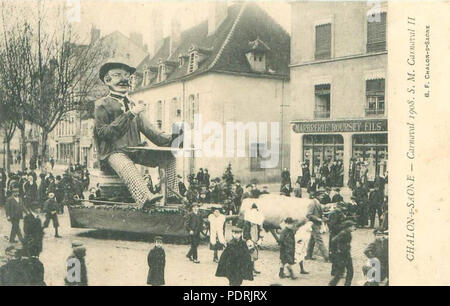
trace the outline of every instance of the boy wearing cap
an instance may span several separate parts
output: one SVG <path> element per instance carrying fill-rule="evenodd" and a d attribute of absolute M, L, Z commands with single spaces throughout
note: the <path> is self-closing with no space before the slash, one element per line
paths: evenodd
<path fill-rule="evenodd" d="M 285 278 L 286 276 L 284 272 L 286 268 L 289 273 L 289 277 L 294 280 L 298 278 L 294 276 L 293 268 L 292 268 L 295 262 L 295 234 L 294 229 L 295 227 L 294 220 L 289 217 L 284 220 L 285 227 L 282 231 L 279 239 L 280 249 L 280 258 L 282 266 L 280 267 L 279 278 Z"/>
<path fill-rule="evenodd" d="M 253 280 L 253 265 L 249 250 L 246 243 L 242 238 L 242 230 L 238 227 L 232 227 L 232 240 L 228 244 L 221 256 L 218 265 L 216 272 L 216 277 L 226 277 L 229 281 L 229 286 L 240 286 L 244 280 Z"/>
<path fill-rule="evenodd" d="M 55 238 L 61 238 L 58 233 L 58 229 L 59 225 L 58 217 L 57 215 L 58 205 L 56 201 L 54 192 L 50 191 L 48 194 L 48 199 L 45 201 L 44 206 L 44 211 L 46 214 L 46 219 L 45 219 L 43 227 L 46 228 L 49 226 L 50 221 L 52 221 L 54 229 L 55 229 Z"/>
<path fill-rule="evenodd" d="M 163 248 L 163 242 L 161 236 L 157 236 L 155 239 L 155 245 L 150 251 L 147 258 L 149 269 L 147 280 L 147 284 L 154 286 L 160 286 L 165 284 L 164 272 L 165 270 L 165 252 Z"/>
<path fill-rule="evenodd" d="M 200 233 L 202 229 L 203 225 L 203 218 L 199 214 L 199 205 L 195 204 L 192 209 L 192 213 L 188 217 L 186 224 L 186 227 L 189 234 L 190 244 L 190 249 L 186 257 L 195 263 L 201 263 L 198 259 L 198 254 L 197 249 L 200 242 Z"/>
<path fill-rule="evenodd" d="M 68 257 L 67 262 L 67 270 L 65 280 L 65 286 L 88 286 L 87 268 L 85 263 L 86 249 L 81 241 L 73 241 L 72 244 L 72 254 Z"/>
<path fill-rule="evenodd" d="M 120 62 L 109 62 L 100 67 L 99 77 L 109 88 L 109 95 L 96 101 L 94 114 L 95 120 L 94 137 L 98 150 L 99 159 L 104 169 L 106 163 L 115 171 L 125 184 L 139 207 L 153 206 L 152 197 L 143 178 L 137 169 L 135 163 L 143 164 L 154 167 L 158 162 L 159 155 L 155 154 L 155 158 L 151 160 L 145 160 L 139 157 L 137 152 L 128 148 L 141 145 L 140 133 L 144 134 L 148 139 L 158 146 L 171 146 L 172 137 L 157 130 L 143 114 L 146 108 L 144 104 L 136 104 L 128 97 L 131 75 L 135 73 L 136 69 Z"/>
<path fill-rule="evenodd" d="M 333 277 L 329 283 L 329 286 L 336 286 L 341 278 L 343 278 L 344 271 L 346 271 L 345 286 L 350 286 L 353 278 L 353 266 L 351 254 L 351 250 L 352 232 L 356 229 L 356 225 L 352 220 L 347 220 L 342 223 L 341 230 L 331 241 L 334 249 L 336 250 L 331 259 L 335 267 L 335 272 Z"/>

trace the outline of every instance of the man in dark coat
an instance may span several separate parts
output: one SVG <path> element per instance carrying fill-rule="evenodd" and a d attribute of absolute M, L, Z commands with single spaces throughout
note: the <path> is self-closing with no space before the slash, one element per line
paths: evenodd
<path fill-rule="evenodd" d="M 0 286 L 45 286 L 44 277 L 44 267 L 37 256 L 28 256 L 21 249 L 17 249 L 13 246 L 11 246 L 6 249 L 6 254 L 9 258 L 8 262 L 0 268 Z"/>
<path fill-rule="evenodd" d="M 45 201 L 44 206 L 44 211 L 46 215 L 46 218 L 44 222 L 44 226 L 42 227 L 47 228 L 49 225 L 50 221 L 52 221 L 54 229 L 55 229 L 55 238 L 61 238 L 58 233 L 59 224 L 57 212 L 58 210 L 58 205 L 56 201 L 55 196 L 53 192 L 49 192 L 48 196 L 48 200 Z"/>
<path fill-rule="evenodd" d="M 35 216 L 33 212 L 29 209 L 28 209 L 25 216 L 23 221 L 24 225 L 24 245 L 28 255 L 31 256 L 38 256 L 42 252 L 43 246 L 43 238 L 44 234 L 41 221 L 38 216 Z"/>
<path fill-rule="evenodd" d="M 19 239 L 23 244 L 23 237 L 20 228 L 20 221 L 23 217 L 23 212 L 24 210 L 22 201 L 19 196 L 20 192 L 19 188 L 16 186 L 12 186 L 12 196 L 7 199 L 6 204 L 6 211 L 7 221 L 11 222 L 12 228 L 11 226 L 10 240 L 8 240 L 12 243 L 16 242 L 15 240 L 16 234 Z"/>
<path fill-rule="evenodd" d="M 353 192 L 353 196 L 357 205 L 357 212 L 358 218 L 357 223 L 358 227 L 363 227 L 367 225 L 368 221 L 368 193 L 366 188 L 358 181 L 357 180 L 356 185 L 356 186 Z"/>
<path fill-rule="evenodd" d="M 203 181 L 204 181 L 204 186 L 209 187 L 210 185 L 210 175 L 208 171 L 208 169 L 205 169 Z"/>
<path fill-rule="evenodd" d="M 198 174 L 197 172 L 196 178 L 198 182 L 198 183 L 201 187 L 204 183 L 204 172 L 202 168 L 200 168 Z"/>
<path fill-rule="evenodd" d="M 341 230 L 332 240 L 332 245 L 333 243 L 336 250 L 336 252 L 332 259 L 333 263 L 336 267 L 335 273 L 333 277 L 329 283 L 329 286 L 336 286 L 346 270 L 345 286 L 350 286 L 353 278 L 353 266 L 351 254 L 351 250 L 352 232 L 356 229 L 354 221 L 348 220 L 342 223 Z"/>
<path fill-rule="evenodd" d="M 377 213 L 378 215 L 379 225 L 381 225 L 381 220 L 383 212 L 382 213 L 383 197 L 383 193 L 377 187 L 375 188 L 370 190 L 368 202 L 368 211 L 370 220 L 370 224 L 369 227 L 374 229 L 375 225 L 375 220 Z"/>
<path fill-rule="evenodd" d="M 85 261 L 86 253 L 86 249 L 83 245 L 83 243 L 78 241 L 72 242 L 72 247 L 73 253 L 68 257 L 67 262 L 67 270 L 65 280 L 65 286 L 88 286 L 88 282 L 87 269 Z"/>
<path fill-rule="evenodd" d="M 321 168 L 320 169 L 321 180 L 323 180 L 327 185 L 327 180 L 329 180 L 330 170 L 328 164 L 324 162 Z"/>
<path fill-rule="evenodd" d="M 302 174 L 301 183 L 301 187 L 306 188 L 308 185 L 311 179 L 309 167 L 307 163 L 308 162 L 303 162 L 301 168 L 302 166 Z"/>
<path fill-rule="evenodd" d="M 388 240 L 388 236 L 385 232 L 378 230 L 374 230 L 375 237 L 375 241 L 369 244 L 365 250 L 364 253 L 368 259 L 377 259 L 380 264 L 379 279 L 373 278 L 372 279 L 372 275 L 367 275 L 371 267 L 365 266 L 363 268 L 363 272 L 366 277 L 367 281 L 365 286 L 379 286 L 383 282 L 387 283 L 389 275 L 389 255 Z"/>
<path fill-rule="evenodd" d="M 329 239 L 329 254 L 330 260 L 335 255 L 337 251 L 334 244 L 332 244 L 332 240 L 341 230 L 342 223 L 345 221 L 346 217 L 345 213 L 346 209 L 345 203 L 339 201 L 336 208 L 330 213 L 328 217 Z M 331 275 L 334 276 L 335 274 L 336 266 L 332 259 Z"/>
<path fill-rule="evenodd" d="M 197 249 L 200 242 L 200 233 L 203 227 L 203 218 L 199 214 L 199 205 L 195 204 L 192 209 L 192 213 L 189 214 L 186 224 L 186 227 L 189 234 L 190 245 L 190 249 L 186 256 L 188 258 L 195 263 L 199 263 Z"/>
<path fill-rule="evenodd" d="M 55 198 L 58 205 L 58 212 L 59 214 L 63 214 L 64 212 L 64 186 L 63 184 L 60 176 L 56 176 L 55 185 Z"/>
<path fill-rule="evenodd" d="M 162 237 L 158 235 L 155 239 L 155 244 L 154 248 L 150 250 L 147 259 L 149 270 L 147 280 L 147 284 L 155 286 L 160 286 L 165 284 L 165 279 L 164 275 L 165 267 L 165 252 L 162 246 Z"/>
<path fill-rule="evenodd" d="M 226 277 L 229 281 L 229 286 L 240 286 L 244 280 L 253 280 L 253 265 L 249 250 L 245 242 L 242 238 L 242 229 L 234 226 L 232 230 L 233 239 L 228 243 L 219 260 L 215 276 L 220 277 Z"/>
<path fill-rule="evenodd" d="M 279 274 L 280 278 L 286 278 L 284 271 L 286 268 L 289 273 L 289 277 L 294 280 L 298 278 L 294 276 L 293 268 L 292 267 L 295 263 L 295 243 L 294 220 L 289 217 L 284 220 L 285 227 L 282 231 L 279 239 L 280 251 L 280 255 L 281 265 Z"/>
<path fill-rule="evenodd" d="M 24 205 L 29 208 L 32 208 L 33 204 L 35 204 L 38 200 L 38 188 L 34 178 L 33 175 L 29 174 L 27 178 L 29 180 L 25 183 L 24 188 Z"/>

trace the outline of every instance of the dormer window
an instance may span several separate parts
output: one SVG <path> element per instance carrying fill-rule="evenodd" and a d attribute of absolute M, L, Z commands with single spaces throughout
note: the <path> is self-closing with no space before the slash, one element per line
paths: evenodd
<path fill-rule="evenodd" d="M 191 50 L 189 54 L 189 62 L 188 73 L 192 73 L 198 69 L 198 51 L 196 50 Z"/>
<path fill-rule="evenodd" d="M 180 69 L 184 64 L 184 57 L 180 54 L 178 58 L 178 62 Z"/>
<path fill-rule="evenodd" d="M 250 41 L 249 44 L 249 48 L 247 52 L 246 51 L 246 56 L 252 70 L 258 72 L 266 72 L 267 68 L 266 61 L 266 56 L 270 49 L 263 41 L 258 38 L 254 41 Z"/>
<path fill-rule="evenodd" d="M 167 70 L 166 66 L 162 61 L 161 59 L 160 59 L 158 67 L 158 71 L 157 80 L 159 82 L 161 82 L 165 80 L 167 76 L 166 71 Z"/>
<path fill-rule="evenodd" d="M 150 71 L 148 66 L 146 64 L 143 68 L 143 75 L 142 86 L 145 86 L 149 84 L 150 82 Z"/>

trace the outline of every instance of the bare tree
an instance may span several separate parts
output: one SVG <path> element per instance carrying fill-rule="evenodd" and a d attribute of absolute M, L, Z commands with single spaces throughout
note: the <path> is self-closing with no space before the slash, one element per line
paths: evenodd
<path fill-rule="evenodd" d="M 31 45 L 30 38 L 27 34 L 28 28 L 28 24 L 16 25 L 7 28 L 4 16 L 5 12 L 2 5 L 3 34 L 0 52 L 0 86 L 2 93 L 3 122 L 11 124 L 19 129 L 21 134 L 21 152 L 22 170 L 25 169 L 25 155 L 26 151 L 25 134 L 25 127 L 26 118 L 30 116 L 32 111 L 28 106 L 30 101 L 30 96 L 28 72 L 28 68 L 26 64 L 25 58 Z"/>
<path fill-rule="evenodd" d="M 6 53 L 5 63 L 0 63 L 7 67 L 4 78 L 9 81 L 4 84 L 15 99 L 11 101 L 17 111 L 18 117 L 38 125 L 41 129 L 41 158 L 45 158 L 47 151 L 47 141 L 49 133 L 53 130 L 67 112 L 84 108 L 85 104 L 91 99 L 90 94 L 93 90 L 97 82 L 97 68 L 101 59 L 100 47 L 94 44 L 80 44 L 78 38 L 67 21 L 64 12 L 52 13 L 54 24 L 50 24 L 46 15 L 45 6 L 38 3 L 36 22 L 32 23 L 27 21 L 19 22 L 13 30 L 5 31 L 4 38 Z M 20 123 L 16 125 L 22 131 Z"/>

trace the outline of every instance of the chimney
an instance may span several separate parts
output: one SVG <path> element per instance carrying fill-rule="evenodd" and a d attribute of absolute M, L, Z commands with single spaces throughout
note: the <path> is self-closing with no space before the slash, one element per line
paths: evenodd
<path fill-rule="evenodd" d="M 96 29 L 95 25 L 92 25 L 91 32 L 91 42 L 89 43 L 93 44 L 97 42 L 100 38 L 101 32 L 99 29 Z"/>
<path fill-rule="evenodd" d="M 227 1 L 214 1 L 210 3 L 209 2 L 208 19 L 208 36 L 214 34 L 221 24 L 226 18 L 227 16 L 228 8 Z"/>
<path fill-rule="evenodd" d="M 151 27 L 150 32 L 152 39 L 152 45 L 150 49 L 151 53 L 154 55 L 162 46 L 164 40 L 163 39 L 163 15 L 161 11 L 157 9 L 153 9 L 151 16 Z"/>
<path fill-rule="evenodd" d="M 176 12 L 173 16 L 171 20 L 171 26 L 170 47 L 170 55 L 172 55 L 176 50 L 180 43 L 181 39 L 181 26 L 179 21 L 179 17 L 183 15 Z"/>

